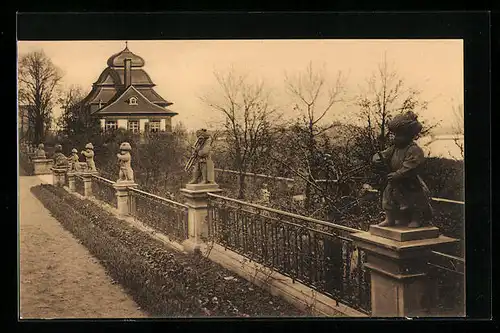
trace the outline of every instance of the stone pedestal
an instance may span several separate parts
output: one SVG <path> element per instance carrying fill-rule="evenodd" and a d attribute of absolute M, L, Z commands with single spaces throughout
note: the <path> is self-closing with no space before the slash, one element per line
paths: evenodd
<path fill-rule="evenodd" d="M 67 168 L 57 168 L 53 167 L 51 169 L 53 177 L 53 184 L 54 186 L 63 187 L 65 184 L 65 177 L 67 170 Z"/>
<path fill-rule="evenodd" d="M 130 182 L 124 181 L 114 183 L 113 187 L 116 189 L 118 216 L 124 217 L 130 215 L 130 206 L 129 199 L 130 201 L 129 192 L 129 188 L 133 188 L 139 185 L 131 181 Z"/>
<path fill-rule="evenodd" d="M 216 193 L 222 191 L 217 183 L 211 183 L 207 184 L 187 184 L 185 188 L 180 190 L 186 200 L 185 204 L 188 206 L 188 228 L 189 240 L 184 244 L 185 248 L 188 252 L 193 252 L 200 248 L 200 244 L 203 238 L 208 237 L 208 225 L 206 221 L 208 210 L 207 211 L 208 203 L 208 193 Z"/>
<path fill-rule="evenodd" d="M 36 158 L 36 157 L 32 159 L 34 166 L 34 175 L 40 175 L 51 174 L 52 172 L 51 167 L 52 169 L 53 164 L 53 160 L 52 159 L 40 158 Z"/>
<path fill-rule="evenodd" d="M 75 192 L 76 190 L 76 186 L 75 179 L 76 173 L 74 172 L 67 172 L 66 176 L 68 177 L 68 183 L 69 191 L 71 192 Z"/>
<path fill-rule="evenodd" d="M 434 301 L 433 297 L 436 283 L 427 274 L 429 268 L 427 263 L 432 251 L 438 250 L 459 240 L 439 235 L 439 229 L 432 227 L 426 227 L 413 229 L 406 227 L 387 227 L 371 226 L 369 232 L 361 232 L 352 235 L 356 245 L 367 252 L 367 262 L 364 266 L 370 270 L 371 280 L 372 317 L 404 317 L 433 316 L 430 312 Z"/>
<path fill-rule="evenodd" d="M 84 190 L 84 196 L 87 197 L 91 197 L 92 195 L 92 173 L 86 172 L 85 172 L 80 173 L 80 174 L 83 180 Z"/>

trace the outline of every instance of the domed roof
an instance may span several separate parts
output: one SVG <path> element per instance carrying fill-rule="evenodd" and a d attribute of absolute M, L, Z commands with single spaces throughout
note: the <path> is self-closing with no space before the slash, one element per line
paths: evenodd
<path fill-rule="evenodd" d="M 144 59 L 137 55 L 131 52 L 126 45 L 125 49 L 120 52 L 113 55 L 108 59 L 107 64 L 108 66 L 113 67 L 124 67 L 124 60 L 127 59 L 131 59 L 131 67 L 142 67 L 146 64 L 145 63 Z"/>

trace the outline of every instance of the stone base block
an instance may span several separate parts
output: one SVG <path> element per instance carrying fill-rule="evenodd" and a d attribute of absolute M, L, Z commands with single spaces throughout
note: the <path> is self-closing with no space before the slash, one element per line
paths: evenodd
<path fill-rule="evenodd" d="M 384 238 L 402 242 L 407 241 L 429 239 L 436 238 L 440 236 L 439 228 L 435 227 L 409 228 L 406 226 L 384 227 L 375 225 L 371 225 L 369 231 L 371 235 L 378 236 Z"/>
<path fill-rule="evenodd" d="M 33 161 L 34 169 L 34 175 L 43 175 L 50 174 L 52 173 L 51 169 L 53 165 L 53 160 L 51 159 L 45 159 L 35 158 L 31 161 Z"/>
<path fill-rule="evenodd" d="M 192 191 L 197 191 L 210 192 L 210 190 L 220 190 L 219 185 L 215 183 L 208 183 L 204 184 L 186 184 L 186 189 Z"/>

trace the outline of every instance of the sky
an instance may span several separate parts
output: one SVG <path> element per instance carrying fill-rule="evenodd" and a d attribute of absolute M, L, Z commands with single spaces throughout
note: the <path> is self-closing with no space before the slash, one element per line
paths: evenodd
<path fill-rule="evenodd" d="M 174 103 L 169 109 L 178 113 L 172 120 L 173 125 L 181 121 L 189 129 L 209 127 L 218 115 L 199 98 L 212 93 L 217 86 L 213 71 L 227 72 L 232 67 L 239 73 L 248 74 L 251 80 L 262 80 L 272 93 L 273 100 L 280 105 L 286 105 L 291 100 L 284 90 L 284 74 L 295 75 L 305 70 L 310 61 L 316 69 L 324 66 L 327 79 L 334 81 L 336 72 L 341 71 L 346 78 L 346 90 L 352 95 L 357 93 L 385 56 L 387 60 L 404 80 L 407 86 L 422 90 L 421 98 L 430 102 L 428 109 L 419 114 L 422 119 L 440 123 L 443 128 L 453 126 L 456 120 L 452 107 L 453 103 L 463 103 L 463 40 L 351 40 L 318 39 L 314 40 L 230 40 L 128 41 L 128 49 L 145 60 L 144 70 L 148 73 L 156 85 L 155 90 L 165 99 Z M 125 41 L 18 41 L 18 55 L 41 49 L 63 72 L 63 88 L 79 84 L 87 93 L 106 66 L 107 58 L 125 48 Z M 341 115 L 356 111 L 353 107 L 345 104 L 339 105 L 332 110 L 327 120 L 340 119 Z M 286 117 L 296 116 L 291 108 L 282 108 Z M 53 115 L 58 116 L 60 110 L 55 110 Z"/>

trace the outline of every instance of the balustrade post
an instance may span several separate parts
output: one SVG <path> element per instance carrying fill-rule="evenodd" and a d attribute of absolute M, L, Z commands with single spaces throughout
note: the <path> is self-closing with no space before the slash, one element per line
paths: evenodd
<path fill-rule="evenodd" d="M 76 174 L 77 173 L 68 171 L 66 175 L 67 175 L 68 179 L 68 183 L 69 191 L 71 192 L 75 192 L 76 190 L 76 181 L 75 176 L 76 178 Z"/>
<path fill-rule="evenodd" d="M 87 197 L 91 197 L 92 195 L 92 173 L 86 172 L 82 172 L 81 175 L 83 179 L 84 191 L 84 196 Z"/>
<path fill-rule="evenodd" d="M 112 186 L 116 189 L 117 205 L 118 215 L 122 217 L 129 216 L 131 212 L 131 200 L 129 192 L 129 189 L 134 188 L 139 185 L 131 181 L 120 181 L 122 182 L 117 182 Z"/>
<path fill-rule="evenodd" d="M 181 189 L 181 191 L 186 200 L 185 204 L 188 206 L 188 231 L 189 239 L 183 243 L 185 249 L 189 252 L 193 252 L 199 250 L 200 244 L 204 238 L 208 236 L 208 225 L 206 221 L 208 213 L 208 193 L 216 193 L 222 191 L 217 183 L 210 183 L 208 184 L 187 184 L 185 189 Z"/>
<path fill-rule="evenodd" d="M 366 268 L 370 270 L 371 288 L 371 316 L 376 317 L 404 317 L 433 316 L 433 307 L 435 306 L 433 296 L 437 281 L 429 276 L 429 267 L 427 263 L 431 252 L 454 243 L 459 240 L 440 235 L 438 228 L 434 227 L 409 228 L 405 226 L 389 227 L 383 227 L 372 225 L 369 231 L 352 234 L 355 244 L 366 252 L 367 256 Z"/>
<path fill-rule="evenodd" d="M 56 167 L 52 167 L 51 169 L 53 178 L 53 184 L 54 186 L 63 187 L 65 183 L 65 177 L 67 170 L 67 168 Z"/>
<path fill-rule="evenodd" d="M 52 159 L 40 158 L 32 158 L 32 160 L 34 168 L 34 175 L 46 175 L 51 174 L 51 168 L 53 164 L 53 160 Z"/>

